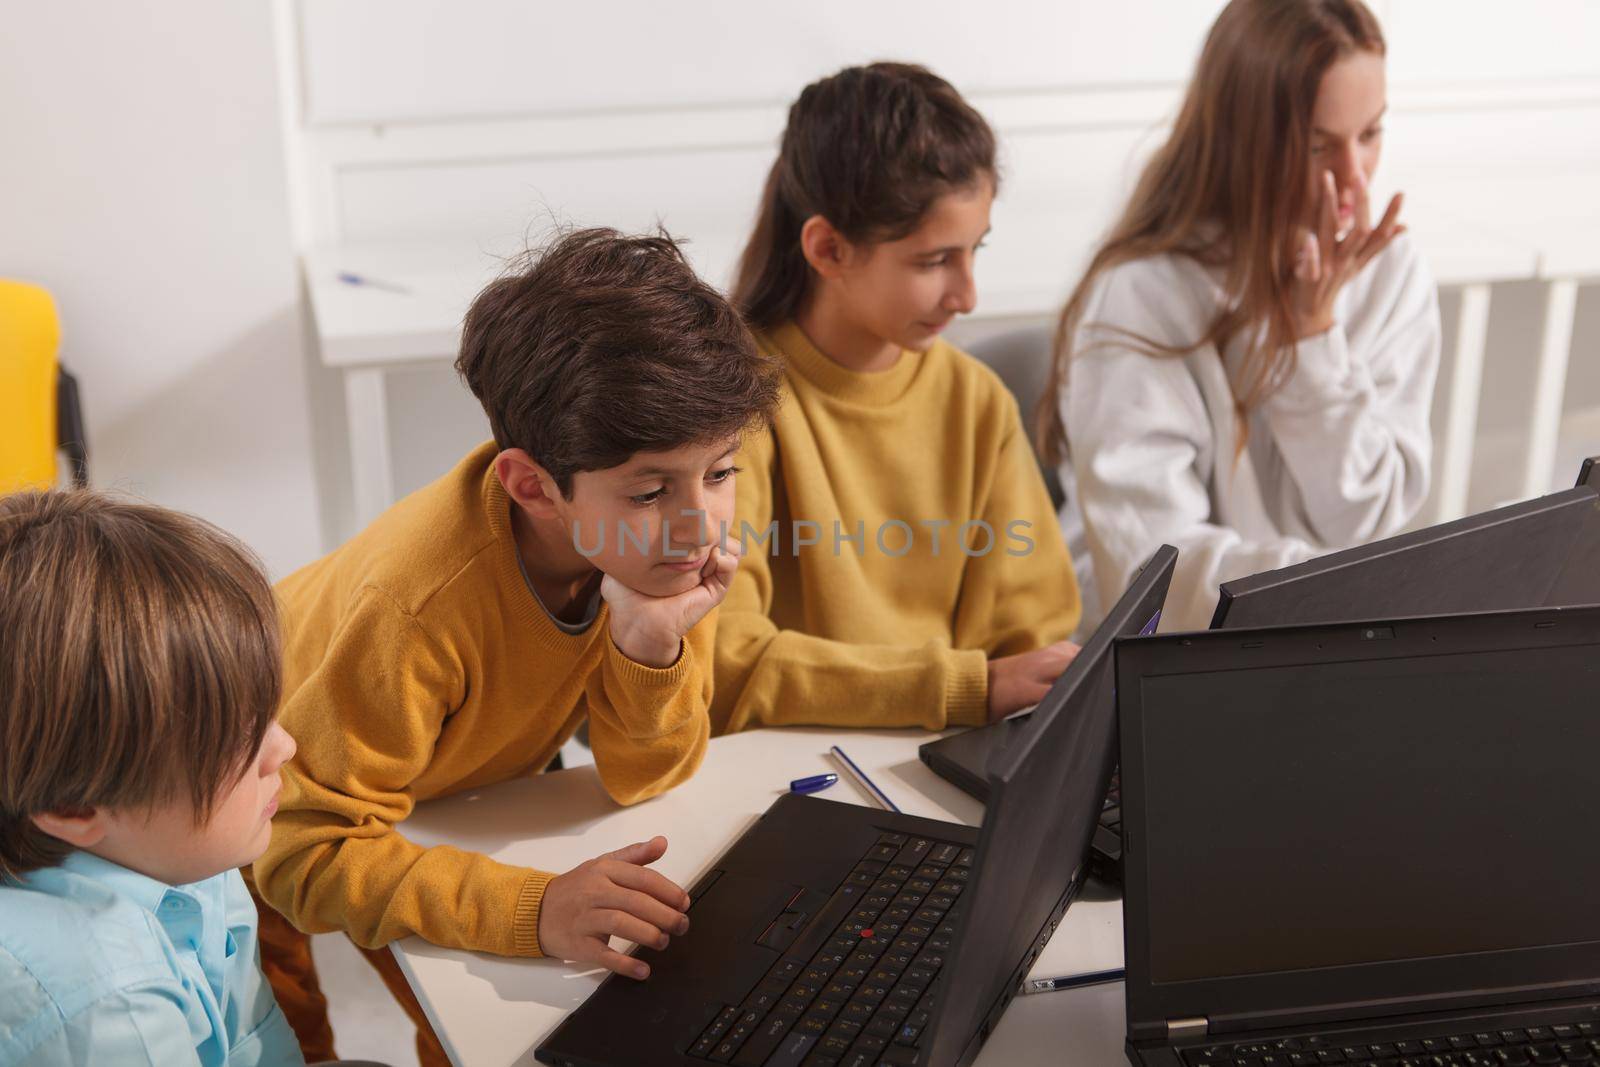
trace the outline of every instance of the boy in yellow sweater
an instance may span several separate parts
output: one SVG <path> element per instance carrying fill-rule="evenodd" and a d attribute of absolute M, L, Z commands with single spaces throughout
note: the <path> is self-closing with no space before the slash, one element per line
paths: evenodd
<path fill-rule="evenodd" d="M 778 376 L 728 302 L 698 279 L 670 239 L 585 229 L 561 238 L 531 266 L 490 284 L 467 314 L 457 368 L 485 408 L 494 436 L 441 479 L 404 499 L 338 550 L 279 583 L 286 635 L 283 723 L 300 745 L 289 767 L 271 846 L 253 868 L 261 896 L 303 931 L 342 930 L 368 950 L 413 933 L 437 944 L 511 956 L 557 955 L 644 979 L 647 965 L 610 949 L 610 934 L 657 947 L 688 928 L 685 891 L 646 866 L 665 852 L 664 838 L 628 846 L 561 874 L 508 866 L 477 853 L 411 844 L 398 829 L 416 802 L 543 770 L 585 720 L 600 779 L 617 803 L 631 804 L 671 788 L 697 769 L 709 734 L 715 611 L 737 566 L 737 546 L 718 547 L 713 531 L 733 513 L 735 451 L 743 430 L 770 417 Z M 375 960 L 405 1005 L 416 1006 L 384 953 Z"/>
<path fill-rule="evenodd" d="M 719 621 L 713 721 L 718 732 L 776 723 L 927 727 L 982 724 L 1038 701 L 1077 651 L 1066 639 L 1080 619 L 1079 595 L 1056 516 L 1011 395 L 991 370 L 939 339 L 948 322 L 976 306 L 972 260 L 986 232 L 997 183 L 994 134 L 950 85 L 919 66 L 883 63 L 846 70 L 807 87 L 793 106 L 734 289 L 733 300 L 785 365 L 785 394 L 773 424 L 747 439 L 736 502 L 746 552 Z"/>

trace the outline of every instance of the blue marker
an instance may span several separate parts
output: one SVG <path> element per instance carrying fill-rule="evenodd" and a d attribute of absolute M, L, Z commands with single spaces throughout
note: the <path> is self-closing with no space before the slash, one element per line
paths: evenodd
<path fill-rule="evenodd" d="M 838 775 L 831 772 L 819 775 L 792 780 L 789 787 L 791 793 L 802 794 L 808 794 L 818 792 L 826 789 L 837 783 Z"/>

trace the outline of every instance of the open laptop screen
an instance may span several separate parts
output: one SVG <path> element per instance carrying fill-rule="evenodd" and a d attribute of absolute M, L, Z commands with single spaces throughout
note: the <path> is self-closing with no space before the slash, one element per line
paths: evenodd
<path fill-rule="evenodd" d="M 990 791 L 972 880 L 964 895 L 966 923 L 954 946 L 948 972 L 959 976 L 960 989 L 941 994 L 942 1006 L 927 1046 L 929 1064 L 958 1063 L 975 1048 L 974 1035 L 992 1025 L 1033 962 L 1041 934 L 1048 936 L 1069 888 L 1075 893 L 1115 759 L 1117 731 L 1112 636 L 1158 620 L 1178 554 L 1176 548 L 1161 546 L 1055 686 L 990 764 Z"/>
<path fill-rule="evenodd" d="M 1600 776 L 1600 646 L 1588 643 L 1563 646 L 1269 666 L 1159 675 L 1142 679 L 1149 980 L 1155 984 L 1600 941 L 1600 913 L 1592 889 L 1600 883 Z"/>

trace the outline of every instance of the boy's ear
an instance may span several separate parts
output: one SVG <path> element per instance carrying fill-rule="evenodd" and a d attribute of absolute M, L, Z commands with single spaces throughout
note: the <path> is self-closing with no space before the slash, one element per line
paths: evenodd
<path fill-rule="evenodd" d="M 101 809 L 89 808 L 36 814 L 29 816 L 34 825 L 47 834 L 80 849 L 92 847 L 104 839 L 108 829 L 106 816 Z"/>
<path fill-rule="evenodd" d="M 830 280 L 838 277 L 847 263 L 851 249 L 850 244 L 828 220 L 820 215 L 811 215 L 802 226 L 800 237 L 801 250 L 810 267 L 822 277 Z"/>
<path fill-rule="evenodd" d="M 493 461 L 494 471 L 511 500 L 531 516 L 537 518 L 558 517 L 557 502 L 561 497 L 555 479 L 524 450 L 515 448 L 501 451 Z"/>

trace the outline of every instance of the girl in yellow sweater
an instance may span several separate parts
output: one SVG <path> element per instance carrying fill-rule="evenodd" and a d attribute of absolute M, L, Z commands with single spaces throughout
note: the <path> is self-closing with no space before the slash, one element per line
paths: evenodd
<path fill-rule="evenodd" d="M 920 66 L 882 63 L 848 69 L 808 86 L 793 106 L 734 285 L 733 300 L 784 366 L 784 393 L 773 425 L 746 437 L 735 508 L 744 558 L 723 605 L 716 646 L 713 730 L 727 732 L 763 724 L 943 727 L 981 724 L 1037 702 L 1077 651 L 1065 638 L 1079 622 L 1080 604 L 1072 568 L 1013 397 L 991 370 L 939 339 L 948 322 L 976 307 L 974 265 L 998 185 L 993 132 L 949 84 Z"/>

